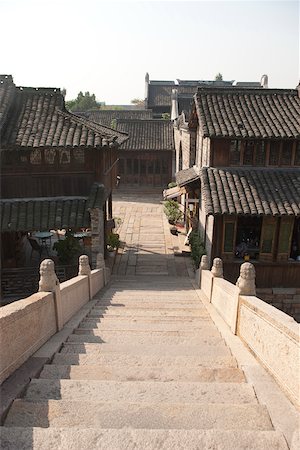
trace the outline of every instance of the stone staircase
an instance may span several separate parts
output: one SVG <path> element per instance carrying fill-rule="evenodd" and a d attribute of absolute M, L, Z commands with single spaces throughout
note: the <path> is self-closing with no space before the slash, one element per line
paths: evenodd
<path fill-rule="evenodd" d="M 273 428 L 267 408 L 258 402 L 252 385 L 247 383 L 243 371 L 237 367 L 237 363 L 187 278 L 155 277 L 115 277 L 112 284 L 99 296 L 99 301 L 54 357 L 52 363 L 44 366 L 39 378 L 32 380 L 23 398 L 15 400 L 2 427 L 2 449 L 104 449 L 108 450 L 129 449 L 182 449 L 186 450 L 203 449 L 288 449 L 287 444 L 282 434 Z"/>

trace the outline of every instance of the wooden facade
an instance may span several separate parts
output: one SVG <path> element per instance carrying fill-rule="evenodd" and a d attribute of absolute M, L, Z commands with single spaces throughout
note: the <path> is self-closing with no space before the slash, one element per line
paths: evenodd
<path fill-rule="evenodd" d="M 199 231 L 203 238 L 210 261 L 217 257 L 223 258 L 225 277 L 231 281 L 236 282 L 240 265 L 243 261 L 252 261 L 257 271 L 257 287 L 300 287 L 300 198 L 299 194 L 300 172 L 300 90 L 242 89 L 230 87 L 226 89 L 200 88 L 194 98 L 194 103 L 187 126 L 191 135 L 196 131 L 197 137 L 196 160 L 199 171 L 199 184 L 201 192 L 199 206 Z"/>
<path fill-rule="evenodd" d="M 118 171 L 121 178 L 121 183 L 133 185 L 163 186 L 168 184 L 172 178 L 172 151 L 139 153 L 137 152 L 125 152 L 119 151 L 119 160 Z"/>
<path fill-rule="evenodd" d="M 1 209 L 3 213 L 1 225 L 3 250 L 1 256 L 3 266 L 20 266 L 19 250 L 23 236 L 32 231 L 44 231 L 55 228 L 58 223 L 66 229 L 76 224 L 76 228 L 86 227 L 99 229 L 102 234 L 106 224 L 93 224 L 89 211 L 100 210 L 99 220 L 111 219 L 112 210 L 112 192 L 117 180 L 117 148 L 128 136 L 124 133 L 101 126 L 72 114 L 65 109 L 64 97 L 58 88 L 20 88 L 15 85 L 11 76 L 4 75 L 0 77 L 0 121 L 1 143 Z M 104 251 L 106 245 L 102 248 L 97 251 Z"/>

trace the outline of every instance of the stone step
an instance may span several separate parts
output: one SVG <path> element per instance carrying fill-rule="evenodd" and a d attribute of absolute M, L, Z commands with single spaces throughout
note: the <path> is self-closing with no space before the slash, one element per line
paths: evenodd
<path fill-rule="evenodd" d="M 218 357 L 224 357 L 231 356 L 231 353 L 229 349 L 225 344 L 213 345 L 205 344 L 201 345 L 166 345 L 154 344 L 148 345 L 130 344 L 116 344 L 94 343 L 82 343 L 67 341 L 61 350 L 61 353 L 81 353 L 98 355 L 104 353 L 119 353 L 135 355 L 152 355 L 157 357 L 162 356 L 196 356 L 202 358 L 206 356 L 212 360 Z"/>
<path fill-rule="evenodd" d="M 156 429 L 195 429 L 254 430 L 272 430 L 272 426 L 266 406 L 247 404 L 240 405 L 230 404 L 199 404 L 161 403 L 157 404 L 147 403 L 110 402 L 112 403 L 98 402 L 54 400 L 30 402 L 23 399 L 19 399 L 14 401 L 5 421 L 5 426 L 38 427 L 47 427 L 51 426 L 72 427 L 122 428 L 126 427 Z"/>
<path fill-rule="evenodd" d="M 140 317 L 179 317 L 183 318 L 190 317 L 196 317 L 200 318 L 205 317 L 209 317 L 208 312 L 203 308 L 193 309 L 181 308 L 183 309 L 151 308 L 133 308 L 125 307 L 127 308 L 108 306 L 110 307 L 104 308 L 96 307 L 91 310 L 89 316 L 99 316 L 99 317 L 112 315 L 116 316 L 121 315 L 121 316 Z"/>
<path fill-rule="evenodd" d="M 103 301 L 101 300 L 97 303 L 95 307 L 100 309 L 109 307 L 120 308 L 128 308 L 139 309 L 143 308 L 150 309 L 157 309 L 161 310 L 170 309 L 178 309 L 182 310 L 187 309 L 195 309 L 206 310 L 199 302 L 179 302 L 175 303 L 174 301 L 152 301 L 142 298 L 140 300 L 128 299 L 119 299 L 112 299 L 111 301 L 107 300 Z"/>
<path fill-rule="evenodd" d="M 173 356 L 164 355 L 146 354 L 141 352 L 140 355 L 129 354 L 125 352 L 121 353 L 114 352 L 112 353 L 103 352 L 98 348 L 93 352 L 91 349 L 88 353 L 84 353 L 83 347 L 76 344 L 63 346 L 60 353 L 56 354 L 53 360 L 53 364 L 66 365 L 81 365 L 111 367 L 116 366 L 117 368 L 121 367 L 136 368 L 136 370 L 153 369 L 154 373 L 158 367 L 162 374 L 167 373 L 169 367 L 175 370 L 179 373 L 185 368 L 190 374 L 202 368 L 219 369 L 237 368 L 237 363 L 234 357 L 229 353 L 218 355 L 210 355 L 208 352 L 199 356 L 191 355 L 190 356 L 177 354 Z"/>
<path fill-rule="evenodd" d="M 64 450 L 121 450 L 128 449 L 151 450 L 155 449 L 164 450 L 177 450 L 181 449 L 192 450 L 208 449 L 229 450 L 260 450 L 264 449 L 279 450 L 289 450 L 283 435 L 276 431 L 213 430 L 175 430 L 121 429 L 75 428 L 36 428 L 2 427 L 1 432 L 2 448 L 8 450 L 24 449 L 43 450 L 55 449 Z"/>
<path fill-rule="evenodd" d="M 212 336 L 208 333 L 191 333 L 185 336 L 181 335 L 177 336 L 173 335 L 156 335 L 141 333 L 143 334 L 135 333 L 127 334 L 122 333 L 118 334 L 119 333 L 106 334 L 99 330 L 76 329 L 73 334 L 70 335 L 67 340 L 68 342 L 87 343 L 100 343 L 112 345 L 124 344 L 133 345 L 137 344 L 140 345 L 148 345 L 152 344 L 161 345 L 176 345 L 183 346 L 194 345 L 192 346 L 201 345 L 211 345 L 216 346 L 224 342 L 222 336 Z"/>
<path fill-rule="evenodd" d="M 199 382 L 215 382 L 240 383 L 245 381 L 243 370 L 231 367 L 214 368 L 203 366 L 194 367 L 189 365 L 181 366 L 177 365 L 161 366 L 128 365 L 112 364 L 106 364 L 102 361 L 92 364 L 83 364 L 90 361 L 86 358 L 82 363 L 82 359 L 75 355 L 64 355 L 58 354 L 54 359 L 54 363 L 50 365 L 45 365 L 39 378 L 48 379 L 63 379 L 86 380 L 103 380 L 126 381 L 161 381 L 165 382 L 172 381 Z M 82 354 L 81 357 L 86 357 Z"/>
<path fill-rule="evenodd" d="M 167 383 L 158 381 L 123 381 L 72 380 L 66 379 L 59 380 L 53 379 L 33 379 L 30 383 L 25 396 L 25 400 L 35 402 L 47 400 L 57 400 L 87 402 L 107 402 L 111 403 L 116 402 L 159 404 L 159 403 L 198 404 L 208 403 L 229 404 L 257 404 L 257 400 L 255 394 L 251 385 L 246 383 L 223 383 L 177 382 L 171 381 Z"/>
<path fill-rule="evenodd" d="M 136 317 L 132 316 L 110 315 L 92 315 L 88 314 L 84 320 L 91 320 L 109 324 L 114 323 L 122 323 L 126 324 L 128 323 L 133 324 L 131 323 L 141 324 L 145 323 L 154 324 L 172 324 L 177 326 L 177 330 L 182 323 L 183 325 L 188 323 L 192 326 L 213 325 L 212 319 L 208 316 L 202 317 L 183 317 L 177 316 L 173 317 L 167 316 L 162 317 L 140 316 Z"/>
<path fill-rule="evenodd" d="M 126 320 L 114 318 L 111 321 L 108 317 L 97 320 L 98 319 L 86 319 L 81 322 L 79 326 L 82 329 L 93 330 L 91 329 L 101 330 L 106 333 L 122 333 L 130 335 L 133 333 L 148 333 L 160 335 L 165 333 L 177 335 L 186 335 L 189 333 L 193 333 L 196 331 L 200 333 L 204 332 L 208 333 L 212 336 L 219 336 L 219 332 L 212 322 L 206 320 L 202 321 L 198 320 L 188 320 L 183 322 L 176 320 L 177 321 L 166 320 L 144 320 L 130 319 Z"/>

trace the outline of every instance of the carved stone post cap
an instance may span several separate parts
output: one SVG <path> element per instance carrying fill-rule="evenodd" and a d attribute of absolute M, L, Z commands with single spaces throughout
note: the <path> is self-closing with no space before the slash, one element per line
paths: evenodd
<path fill-rule="evenodd" d="M 213 265 L 211 271 L 212 275 L 215 277 L 223 278 L 223 263 L 221 258 L 214 258 L 213 263 Z"/>
<path fill-rule="evenodd" d="M 88 275 L 91 273 L 91 269 L 89 263 L 89 259 L 87 255 L 81 255 L 79 258 L 79 270 L 78 275 Z"/>
<path fill-rule="evenodd" d="M 105 268 L 105 261 L 102 253 L 98 253 L 96 259 L 96 268 L 98 269 Z"/>
<path fill-rule="evenodd" d="M 202 255 L 200 264 L 200 268 L 203 270 L 209 270 L 209 263 L 208 256 L 206 255 Z"/>
<path fill-rule="evenodd" d="M 56 277 L 54 262 L 50 259 L 46 259 L 41 262 L 40 267 L 40 272 L 39 291 L 52 292 L 56 289 L 56 287 L 59 283 L 57 276 Z"/>
<path fill-rule="evenodd" d="M 239 290 L 241 295 L 256 295 L 255 276 L 255 268 L 253 264 L 248 262 L 246 262 L 241 265 L 240 270 L 240 276 L 238 279 L 236 284 L 239 288 Z"/>

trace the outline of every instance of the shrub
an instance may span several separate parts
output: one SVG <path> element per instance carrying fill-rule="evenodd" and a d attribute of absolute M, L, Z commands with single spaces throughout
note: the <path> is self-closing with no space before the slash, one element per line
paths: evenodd
<path fill-rule="evenodd" d="M 119 234 L 111 232 L 108 236 L 107 239 L 107 243 L 108 247 L 112 249 L 116 249 L 120 247 L 120 243 Z"/>
<path fill-rule="evenodd" d="M 168 188 L 172 188 L 177 186 L 177 183 L 175 181 L 171 181 L 173 182 L 168 183 Z"/>
<path fill-rule="evenodd" d="M 202 240 L 198 231 L 192 231 L 189 237 L 189 242 L 191 249 L 191 256 L 195 265 L 196 269 L 198 269 L 201 259 L 201 258 L 206 252 L 204 244 Z"/>
<path fill-rule="evenodd" d="M 76 259 L 82 254 L 82 249 L 78 240 L 78 239 L 74 238 L 70 233 L 67 233 L 65 239 L 56 241 L 53 246 L 53 249 L 56 250 L 59 260 L 62 265 L 66 265 L 70 264 L 75 263 Z"/>
<path fill-rule="evenodd" d="M 180 209 L 179 205 L 176 201 L 172 200 L 167 200 L 169 201 L 164 202 L 164 211 L 169 221 L 174 223 L 182 219 L 183 215 L 181 210 Z"/>

